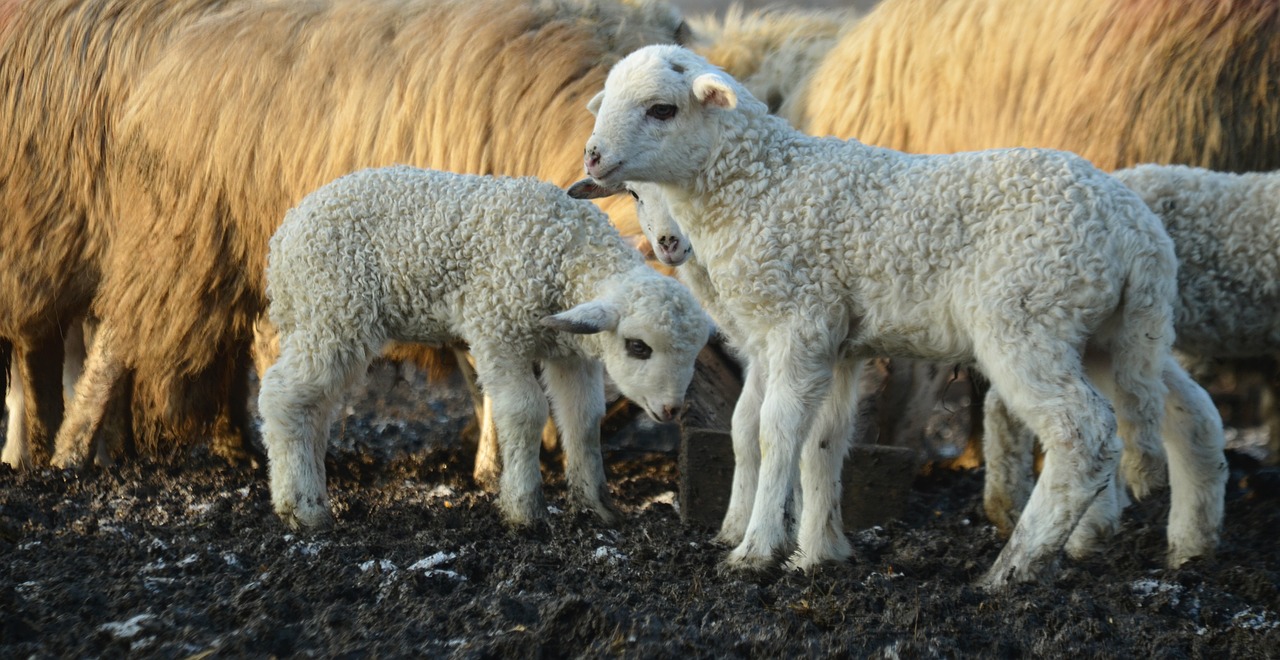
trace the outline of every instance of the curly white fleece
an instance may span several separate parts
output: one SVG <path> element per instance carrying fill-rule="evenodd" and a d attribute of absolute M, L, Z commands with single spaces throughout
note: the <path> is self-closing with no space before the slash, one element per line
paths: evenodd
<path fill-rule="evenodd" d="M 1195 355 L 1219 357 L 1243 357 L 1280 352 L 1280 173 L 1226 173 L 1184 166 L 1143 165 L 1114 172 L 1114 176 L 1136 192 L 1162 220 L 1172 239 L 1179 260 L 1178 299 L 1175 309 L 1176 349 Z"/>
<path fill-rule="evenodd" d="M 365 170 L 340 178 L 307 196 L 287 217 L 271 241 L 267 272 L 271 319 L 280 329 L 281 357 L 265 374 L 260 397 L 275 509 L 290 525 L 326 525 L 330 518 L 324 483 L 324 448 L 333 402 L 390 340 L 439 344 L 466 344 L 475 357 L 478 379 L 491 397 L 503 458 L 500 505 L 509 521 L 523 525 L 543 515 L 536 448 L 549 409 L 544 384 L 566 448 L 566 467 L 572 497 L 610 522 L 616 517 L 608 501 L 599 446 L 599 420 L 604 412 L 603 366 L 625 394 L 658 418 L 678 411 L 709 329 L 706 316 L 685 286 L 650 269 L 594 205 L 569 198 L 555 186 L 529 178 L 482 177 L 402 167 Z M 542 386 L 535 373 L 535 363 L 542 367 Z"/>
<path fill-rule="evenodd" d="M 859 358 L 884 355 L 978 364 L 1016 415 L 1047 440 L 1048 466 L 1013 536 L 986 579 L 990 585 L 1042 575 L 1101 490 L 1114 500 L 1116 417 L 1094 384 L 1111 394 L 1125 440 L 1158 455 L 1176 271 L 1173 247 L 1158 220 L 1131 191 L 1081 158 L 1059 151 L 1016 149 L 938 156 L 911 155 L 839 140 L 808 137 L 773 116 L 733 79 L 682 47 L 646 47 L 618 62 L 592 105 L 598 119 L 584 156 L 588 173 L 607 188 L 630 180 L 658 183 L 720 297 L 717 307 L 732 317 L 750 362 L 746 387 L 735 415 L 735 448 L 741 460 L 721 538 L 740 542 L 729 561 L 744 568 L 768 563 L 787 541 L 782 511 L 798 469 L 804 498 L 796 566 L 847 556 L 834 489 L 851 423 L 848 414 Z M 1209 521 L 1183 542 L 1199 546 L 1216 542 L 1216 527 Z M 1125 466 L 1133 481 L 1156 482 L 1151 464 Z M 1213 443 L 1212 437 L 1165 441 Z M 751 452 L 762 461 L 757 480 Z M 1119 515 L 1108 505 L 1101 517 Z"/>

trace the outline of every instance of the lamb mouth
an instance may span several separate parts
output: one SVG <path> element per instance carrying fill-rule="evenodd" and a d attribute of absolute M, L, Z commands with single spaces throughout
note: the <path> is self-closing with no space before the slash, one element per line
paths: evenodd
<path fill-rule="evenodd" d="M 612 175 L 619 170 L 623 163 L 620 161 L 606 171 L 591 177 L 601 184 L 607 183 L 607 179 Z"/>
<path fill-rule="evenodd" d="M 660 416 L 647 406 L 643 407 L 648 416 L 654 421 L 658 423 L 665 423 L 667 420 L 662 419 Z"/>

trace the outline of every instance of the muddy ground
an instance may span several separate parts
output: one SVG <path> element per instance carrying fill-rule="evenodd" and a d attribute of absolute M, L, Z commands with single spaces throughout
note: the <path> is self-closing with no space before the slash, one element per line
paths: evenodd
<path fill-rule="evenodd" d="M 1064 561 L 1054 582 L 990 594 L 970 586 L 996 556 L 1002 544 L 980 511 L 981 471 L 934 471 L 916 478 L 905 517 L 880 528 L 851 531 L 855 557 L 812 574 L 738 575 L 720 569 L 725 549 L 711 543 L 712 530 L 681 525 L 676 498 L 676 455 L 612 445 L 607 457 L 613 492 L 627 519 L 617 530 L 603 527 L 588 515 L 565 511 L 563 482 L 554 468 L 546 469 L 551 522 L 528 533 L 513 533 L 501 524 L 493 499 L 471 483 L 469 454 L 458 442 L 467 402 L 455 389 L 428 385 L 417 375 L 384 367 L 375 371 L 364 399 L 353 402 L 329 461 L 337 527 L 319 534 L 290 533 L 273 517 L 264 473 L 227 464 L 199 447 L 178 460 L 132 460 L 84 479 L 50 470 L 22 475 L 0 465 L 0 657 L 412 656 L 503 657 L 620 655 L 634 657 L 839 656 L 1274 657 L 1280 653 L 1280 474 L 1234 451 L 1223 542 L 1217 558 L 1171 571 L 1161 567 L 1166 504 L 1155 499 L 1132 507 L 1108 555 L 1085 562 Z"/>

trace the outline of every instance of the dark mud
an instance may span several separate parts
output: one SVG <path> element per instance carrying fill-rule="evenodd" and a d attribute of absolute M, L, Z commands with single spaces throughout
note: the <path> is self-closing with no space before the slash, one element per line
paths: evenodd
<path fill-rule="evenodd" d="M 620 655 L 633 657 L 828 656 L 1276 657 L 1280 652 L 1280 474 L 1234 452 L 1223 541 L 1218 557 L 1175 570 L 1161 568 L 1166 503 L 1152 500 L 1130 507 L 1123 530 L 1106 555 L 1084 562 L 1064 561 L 1053 583 L 989 594 L 970 585 L 995 558 L 1002 544 L 981 514 L 981 471 L 936 471 L 916 478 L 905 518 L 880 528 L 850 532 L 855 557 L 809 575 L 786 573 L 751 576 L 724 573 L 711 530 L 682 526 L 676 507 L 676 457 L 670 452 L 609 451 L 608 462 L 614 497 L 627 516 L 620 528 L 607 529 L 587 515 L 565 510 L 563 480 L 548 468 L 549 523 L 521 533 L 504 528 L 492 498 L 470 481 L 471 455 L 457 442 L 465 401 L 385 373 L 371 381 L 372 396 L 354 405 L 328 463 L 337 526 L 323 533 L 291 533 L 273 516 L 264 472 L 232 467 L 200 448 L 178 459 L 134 459 L 85 479 L 49 470 L 23 475 L 0 465 L 0 657 L 380 656 L 543 657 Z M 388 414 L 398 404 L 410 422 Z"/>

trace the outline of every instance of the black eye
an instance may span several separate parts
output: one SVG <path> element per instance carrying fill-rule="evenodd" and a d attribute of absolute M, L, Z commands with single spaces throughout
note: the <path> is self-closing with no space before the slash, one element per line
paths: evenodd
<path fill-rule="evenodd" d="M 647 116 L 663 121 L 669 120 L 675 117 L 677 112 L 677 106 L 669 104 L 655 104 L 648 109 Z"/>
<path fill-rule="evenodd" d="M 632 196 L 634 200 L 639 201 L 640 199 L 637 193 L 633 190 L 628 189 L 628 193 Z"/>
<path fill-rule="evenodd" d="M 652 354 L 652 348 L 643 341 L 638 339 L 625 339 L 626 352 L 630 357 L 642 360 L 646 360 L 650 358 Z"/>

